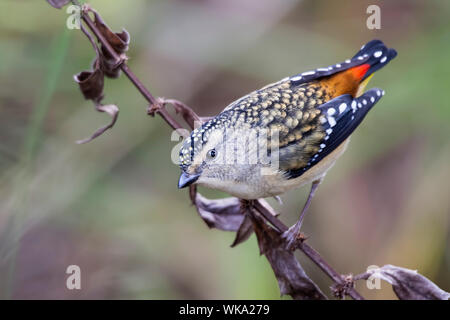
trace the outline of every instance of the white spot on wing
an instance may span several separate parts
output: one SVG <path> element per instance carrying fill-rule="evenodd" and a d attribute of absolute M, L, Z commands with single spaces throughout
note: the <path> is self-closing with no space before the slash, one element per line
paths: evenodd
<path fill-rule="evenodd" d="M 380 59 L 380 63 L 382 63 L 386 62 L 387 58 L 385 55 L 384 57 Z"/>
<path fill-rule="evenodd" d="M 331 116 L 335 114 L 336 110 L 334 108 L 330 108 L 327 110 L 327 114 Z"/>
<path fill-rule="evenodd" d="M 347 104 L 346 103 L 342 103 L 339 107 L 339 113 L 343 113 L 347 107 Z"/>
<path fill-rule="evenodd" d="M 330 117 L 332 116 L 328 117 L 328 122 L 330 126 L 330 127 L 334 127 L 336 125 L 336 121 L 335 121 L 334 117 Z"/>
<path fill-rule="evenodd" d="M 382 51 L 377 51 L 372 55 L 376 58 L 378 58 L 382 55 Z"/>

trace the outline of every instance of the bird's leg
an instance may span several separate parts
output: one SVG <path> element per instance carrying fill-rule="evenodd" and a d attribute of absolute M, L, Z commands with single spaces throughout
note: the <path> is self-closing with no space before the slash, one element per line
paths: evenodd
<path fill-rule="evenodd" d="M 287 249 L 291 250 L 295 249 L 295 245 L 298 240 L 301 240 L 301 234 L 300 230 L 305 214 L 309 207 L 311 203 L 313 197 L 318 187 L 321 182 L 321 179 L 313 181 L 313 182 L 306 202 L 302 210 L 298 221 L 286 231 L 283 233 L 282 237 L 286 240 L 287 244 Z"/>

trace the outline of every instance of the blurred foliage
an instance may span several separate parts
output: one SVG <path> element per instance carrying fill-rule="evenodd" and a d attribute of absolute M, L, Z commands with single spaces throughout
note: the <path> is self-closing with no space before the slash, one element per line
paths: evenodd
<path fill-rule="evenodd" d="M 280 292 L 267 260 L 259 255 L 254 236 L 238 247 L 229 249 L 234 234 L 208 230 L 189 203 L 187 193 L 176 188 L 179 169 L 168 160 L 175 142 L 170 141 L 170 129 L 159 119 L 147 118 L 145 101 L 125 77 L 105 82 L 105 103 L 116 103 L 122 111 L 114 129 L 87 145 L 77 146 L 74 141 L 87 136 L 106 121 L 82 96 L 71 76 L 88 68 L 95 54 L 82 32 L 66 30 L 67 13 L 50 7 L 44 0 L 2 0 L 0 8 L 0 298 L 247 298 L 278 299 Z M 377 37 L 398 50 L 400 56 L 374 77 L 370 85 L 385 89 L 387 94 L 369 115 L 353 137 L 349 148 L 320 188 L 304 224 L 310 243 L 341 273 L 361 273 L 370 265 L 393 264 L 417 270 L 446 290 L 450 291 L 449 211 L 450 107 L 448 103 L 450 35 L 450 3 L 445 1 L 377 1 L 381 8 L 382 30 L 367 30 L 366 9 L 373 1 L 254 0 L 126 1 L 91 0 L 111 28 L 120 31 L 123 26 L 131 33 L 130 66 L 155 95 L 179 99 L 190 105 L 201 115 L 214 115 L 235 99 L 266 84 L 303 71 L 341 61 L 353 55 L 362 44 Z M 271 201 L 280 211 L 285 222 L 294 223 L 309 188 L 304 188 L 285 194 L 283 207 Z M 66 269 L 69 264 L 78 264 L 82 271 L 82 291 L 70 291 L 65 288 Z M 307 272 L 323 289 L 331 284 L 319 270 L 299 254 Z M 357 287 L 368 298 L 394 298 L 386 283 L 381 290 L 367 290 L 363 282 Z M 208 190 L 200 190 L 206 195 L 219 197 L 224 195 Z"/>

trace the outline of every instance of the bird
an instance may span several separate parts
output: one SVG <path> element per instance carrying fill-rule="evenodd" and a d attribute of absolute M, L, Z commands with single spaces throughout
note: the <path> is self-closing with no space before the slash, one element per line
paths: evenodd
<path fill-rule="evenodd" d="M 179 153 L 179 164 L 181 172 L 177 187 L 182 188 L 195 184 L 222 191 L 241 199 L 250 200 L 278 196 L 288 191 L 311 183 L 311 188 L 297 222 L 282 234 L 288 248 L 293 249 L 297 241 L 302 238 L 301 227 L 303 219 L 320 184 L 329 170 L 346 149 L 351 135 L 374 105 L 378 102 L 385 93 L 383 89 L 375 88 L 365 91 L 365 87 L 373 74 L 397 56 L 397 50 L 388 47 L 380 40 L 373 40 L 362 46 L 352 58 L 330 66 L 308 71 L 288 77 L 257 90 L 231 103 L 215 117 L 195 128 L 182 143 Z"/>

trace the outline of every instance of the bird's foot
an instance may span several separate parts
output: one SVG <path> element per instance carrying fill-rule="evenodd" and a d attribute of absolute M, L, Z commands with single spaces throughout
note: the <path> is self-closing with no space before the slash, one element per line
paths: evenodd
<path fill-rule="evenodd" d="M 296 249 L 298 245 L 304 241 L 308 238 L 305 234 L 300 231 L 301 225 L 302 224 L 296 223 L 295 225 L 291 226 L 288 230 L 283 233 L 281 237 L 285 240 L 286 244 L 286 249 L 292 251 Z"/>
<path fill-rule="evenodd" d="M 330 287 L 335 297 L 340 299 L 344 299 L 351 289 L 355 287 L 355 279 L 352 274 L 348 274 L 350 275 L 343 275 L 341 276 L 343 281 L 342 283 L 336 283 Z"/>

